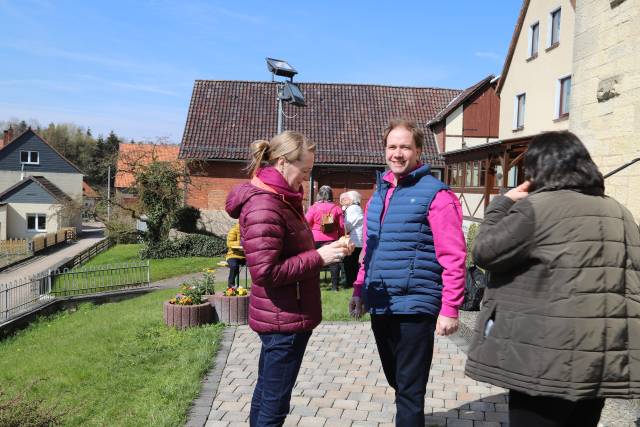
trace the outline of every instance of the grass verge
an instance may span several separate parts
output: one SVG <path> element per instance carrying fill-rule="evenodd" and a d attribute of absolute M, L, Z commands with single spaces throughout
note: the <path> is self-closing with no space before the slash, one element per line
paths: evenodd
<path fill-rule="evenodd" d="M 217 268 L 217 263 L 224 258 L 218 257 L 180 257 L 178 258 L 150 259 L 151 282 L 163 279 L 201 271 L 205 268 Z M 109 264 L 140 261 L 138 253 L 142 246 L 141 244 L 119 244 L 100 254 L 86 263 L 83 267 L 94 267 Z"/>
<path fill-rule="evenodd" d="M 323 279 L 320 284 L 321 286 L 322 310 L 323 314 L 323 321 L 369 321 L 369 315 L 367 314 L 359 319 L 356 319 L 349 315 L 348 305 L 353 292 L 352 288 L 345 288 L 341 286 L 338 291 L 332 291 L 330 280 L 328 281 Z"/>
<path fill-rule="evenodd" d="M 223 327 L 219 324 L 179 331 L 165 326 L 162 320 L 162 302 L 170 298 L 175 290 L 162 290 L 122 302 L 102 305 L 82 304 L 76 312 L 64 312 L 50 318 L 41 319 L 25 330 L 0 342 L 0 382 L 9 398 L 30 387 L 30 399 L 41 401 L 44 405 L 64 412 L 63 424 L 71 426 L 135 425 L 174 426 L 184 423 L 189 406 L 198 393 L 201 379 L 208 369 L 215 354 Z"/>

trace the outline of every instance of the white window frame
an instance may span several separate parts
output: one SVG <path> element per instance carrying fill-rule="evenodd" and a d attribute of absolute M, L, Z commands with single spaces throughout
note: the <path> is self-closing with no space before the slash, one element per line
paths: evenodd
<path fill-rule="evenodd" d="M 532 58 L 538 55 L 539 50 L 540 46 L 540 24 L 538 20 L 529 26 L 529 30 L 528 53 L 528 58 Z M 534 36 L 534 32 L 533 30 L 536 25 L 537 27 L 537 35 L 536 52 L 533 52 Z"/>
<path fill-rule="evenodd" d="M 512 129 L 515 131 L 523 129 L 524 127 L 526 108 L 526 92 L 521 92 L 523 93 L 516 94 L 514 98 L 514 110 Z M 518 122 L 519 112 L 519 97 L 524 97 L 522 116 L 522 124 L 520 127 Z"/>
<path fill-rule="evenodd" d="M 567 107 L 567 114 L 561 114 L 560 108 L 560 104 L 562 93 L 562 81 L 568 78 L 572 78 L 572 74 L 570 74 L 559 77 L 556 81 L 556 92 L 554 110 L 554 115 L 555 119 L 563 118 L 569 115 L 570 113 L 569 107 Z M 571 83 L 570 86 L 571 89 Z"/>
<path fill-rule="evenodd" d="M 32 164 L 39 165 L 40 163 L 40 158 L 39 151 L 31 150 L 21 150 L 20 153 L 20 163 L 23 164 Z M 22 155 L 23 153 L 27 153 L 28 161 L 26 161 L 26 162 L 22 160 Z M 38 154 L 37 155 L 37 161 L 33 161 L 32 158 L 32 154 L 34 153 Z"/>
<path fill-rule="evenodd" d="M 36 232 L 42 232 L 46 231 L 47 218 L 46 214 L 42 213 L 29 213 L 26 215 L 27 219 L 27 231 Z M 29 217 L 35 217 L 35 228 L 29 228 Z M 44 228 L 39 228 L 39 219 L 40 217 L 44 217 Z"/>
<path fill-rule="evenodd" d="M 557 38 L 556 44 L 560 44 L 562 13 L 562 8 L 559 6 L 551 11 L 549 14 L 548 19 L 547 43 L 547 48 L 553 47 L 554 43 L 552 42 L 553 28 L 553 15 L 557 12 L 559 12 L 559 18 Z"/>

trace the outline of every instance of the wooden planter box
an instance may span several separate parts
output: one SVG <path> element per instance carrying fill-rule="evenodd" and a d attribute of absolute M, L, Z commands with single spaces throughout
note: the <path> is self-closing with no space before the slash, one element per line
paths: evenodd
<path fill-rule="evenodd" d="M 180 329 L 184 329 L 189 327 L 212 323 L 213 319 L 213 311 L 210 303 L 208 302 L 196 305 L 184 305 L 170 304 L 167 300 L 165 303 L 164 301 L 163 317 L 165 324 Z"/>
<path fill-rule="evenodd" d="M 248 323 L 249 303 L 249 295 L 243 296 L 227 296 L 215 294 L 210 300 L 214 308 L 214 320 L 230 325 L 245 325 Z"/>

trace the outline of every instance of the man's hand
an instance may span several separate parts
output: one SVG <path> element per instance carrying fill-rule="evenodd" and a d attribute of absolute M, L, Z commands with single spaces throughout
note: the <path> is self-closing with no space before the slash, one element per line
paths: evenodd
<path fill-rule="evenodd" d="M 452 318 L 441 315 L 439 315 L 437 320 L 436 327 L 436 335 L 441 336 L 447 336 L 455 333 L 458 329 L 458 318 Z"/>
<path fill-rule="evenodd" d="M 514 188 L 505 193 L 505 196 L 516 202 L 527 197 L 529 194 L 530 181 L 525 181 L 525 182 Z"/>
<path fill-rule="evenodd" d="M 360 297 L 354 296 L 350 299 L 349 306 L 349 311 L 350 315 L 356 318 L 360 318 L 364 313 L 364 307 Z"/>

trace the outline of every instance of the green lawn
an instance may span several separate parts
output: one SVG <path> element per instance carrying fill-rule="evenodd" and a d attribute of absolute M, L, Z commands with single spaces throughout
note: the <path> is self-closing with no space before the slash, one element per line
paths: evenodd
<path fill-rule="evenodd" d="M 348 305 L 353 292 L 353 288 L 345 288 L 341 286 L 337 292 L 332 290 L 330 280 L 321 280 L 321 291 L 323 318 L 324 321 L 355 321 L 355 319 L 349 315 Z M 369 321 L 369 315 L 367 314 L 360 319 L 360 321 Z"/>
<path fill-rule="evenodd" d="M 212 258 L 202 257 L 182 257 L 178 258 L 154 259 L 150 260 L 151 281 L 155 281 L 163 279 L 201 271 L 205 268 L 217 268 L 216 264 L 223 258 L 217 257 Z M 119 244 L 100 254 L 82 266 L 89 267 L 110 264 L 136 261 L 140 261 L 138 253 L 142 246 L 141 244 Z"/>
<path fill-rule="evenodd" d="M 176 426 L 184 423 L 189 406 L 198 393 L 201 379 L 210 366 L 223 328 L 220 324 L 180 331 L 164 326 L 162 319 L 162 303 L 173 294 L 174 290 L 162 290 L 121 302 L 101 305 L 83 304 L 75 313 L 63 312 L 51 318 L 41 319 L 25 330 L 0 342 L 0 385 L 10 397 L 27 390 L 33 385 L 27 396 L 34 401 L 43 401 L 44 405 L 64 414 L 63 424 L 71 426 Z"/>

